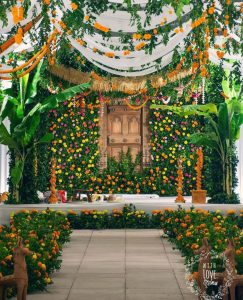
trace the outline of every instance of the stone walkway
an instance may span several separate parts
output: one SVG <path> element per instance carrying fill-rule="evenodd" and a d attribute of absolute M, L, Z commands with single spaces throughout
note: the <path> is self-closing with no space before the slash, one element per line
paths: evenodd
<path fill-rule="evenodd" d="M 159 230 L 105 230 L 97 231 L 87 230 L 73 231 L 71 242 L 64 248 L 62 269 L 53 276 L 54 284 L 48 287 L 48 292 L 29 295 L 27 300 L 121 300 L 193 300 L 198 298 L 195 295 L 191 294 L 185 283 L 185 277 L 183 261 L 178 251 L 172 250 L 172 245 L 165 239 L 160 239 L 161 233 Z"/>

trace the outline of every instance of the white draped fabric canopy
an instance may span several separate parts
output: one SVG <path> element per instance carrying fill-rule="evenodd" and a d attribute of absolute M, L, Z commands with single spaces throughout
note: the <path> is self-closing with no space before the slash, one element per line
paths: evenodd
<path fill-rule="evenodd" d="M 76 39 L 69 35 L 68 38 L 72 46 L 78 50 L 85 58 L 98 67 L 112 74 L 123 76 L 141 76 L 151 74 L 167 66 L 172 60 L 173 51 L 176 47 L 180 53 L 185 50 L 184 41 L 192 29 L 191 25 L 193 21 L 187 20 L 182 24 L 183 32 L 175 33 L 173 29 L 169 34 L 169 42 L 165 45 L 162 40 L 162 37 L 158 36 L 155 47 L 151 53 L 147 53 L 142 49 L 139 51 L 132 51 L 124 55 L 124 47 L 127 44 L 122 44 L 119 37 L 115 35 L 120 31 L 131 34 L 136 33 L 138 29 L 136 22 L 131 24 L 131 16 L 127 11 L 121 10 L 114 12 L 110 9 L 98 16 L 94 15 L 97 22 L 109 28 L 113 35 L 107 39 L 103 35 L 96 32 L 92 35 L 85 33 L 83 39 L 86 44 L 82 46 Z M 164 5 L 161 15 L 157 15 L 151 16 L 151 22 L 143 28 L 147 31 L 158 27 L 163 19 L 166 18 L 166 24 L 177 21 L 177 16 L 172 6 Z M 68 0 L 63 0 L 63 9 L 57 8 L 54 26 L 60 31 L 63 31 L 58 22 L 62 20 L 63 15 L 66 11 L 71 10 L 72 1 Z M 21 51 L 32 47 L 28 34 L 27 34 L 21 45 L 15 44 L 0 55 L 4 55 L 12 51 Z M 33 0 L 29 9 L 28 18 L 21 22 L 21 25 L 28 23 L 32 18 L 34 14 L 40 12 L 40 6 L 37 0 Z M 11 12 L 7 14 L 8 20 L 8 25 L 2 29 L 2 33 L 8 33 L 14 25 L 11 16 Z M 218 65 L 220 61 L 216 54 L 216 50 L 210 49 L 209 54 L 209 60 Z M 185 5 L 183 9 L 182 18 L 191 11 L 193 5 Z M 137 12 L 141 19 L 141 24 L 145 23 L 146 15 L 143 10 Z M 146 5 L 148 1 L 144 0 L 135 0 L 131 3 L 136 4 Z M 233 65 L 224 60 L 223 67 L 231 70 Z M 239 41 L 239 37 L 234 33 L 230 33 L 229 37 Z M 113 3 L 124 3 L 124 0 L 109 0 Z M 108 53 L 114 53 L 114 57 L 108 57 L 102 54 Z M 216 0 L 216 6 L 219 12 L 221 8 L 220 3 Z M 135 46 L 140 42 L 134 39 L 131 43 Z M 234 57 L 233 59 L 240 60 L 241 57 Z M 92 51 L 95 47 L 98 51 L 96 52 Z M 233 58 L 229 55 L 228 60 Z M 51 12 L 49 16 L 52 20 Z M 0 27 L 4 25 L 0 22 Z M 7 68 L 3 64 L 2 68 Z M 222 40 L 222 44 L 225 40 L 225 39 Z"/>

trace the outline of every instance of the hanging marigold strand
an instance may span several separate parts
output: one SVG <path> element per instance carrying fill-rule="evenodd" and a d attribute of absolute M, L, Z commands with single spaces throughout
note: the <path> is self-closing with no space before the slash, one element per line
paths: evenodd
<path fill-rule="evenodd" d="M 184 197 L 183 196 L 183 177 L 184 179 L 183 172 L 183 168 L 182 164 L 183 160 L 182 157 L 179 157 L 178 160 L 178 167 L 177 172 L 178 176 L 176 180 L 177 180 L 177 197 L 175 201 L 177 203 L 184 203 L 185 201 Z"/>
<path fill-rule="evenodd" d="M 43 55 L 42 54 L 47 52 L 48 48 L 48 47 L 52 41 L 54 37 L 54 32 L 49 39 L 48 38 L 47 44 L 43 46 L 41 50 L 36 53 L 32 58 L 25 63 L 20 66 L 17 67 L 12 69 L 6 70 L 0 70 L 0 74 L 2 74 L 13 73 L 23 69 L 23 68 L 27 66 L 39 56 L 43 57 Z M 2 77 L 1 79 L 3 79 Z"/>
<path fill-rule="evenodd" d="M 36 61 L 25 71 L 20 74 L 17 75 L 16 78 L 20 78 L 22 77 L 34 69 L 40 61 L 44 56 L 46 54 L 47 50 L 47 49 L 44 51 L 43 51 Z M 9 77 L 0 77 L 0 79 L 5 80 L 10 80 L 13 78 Z"/>
<path fill-rule="evenodd" d="M 42 15 L 40 13 L 37 17 L 28 23 L 23 27 L 23 34 L 24 34 L 30 30 L 34 24 L 35 24 L 41 19 Z M 14 37 L 11 37 L 10 39 L 3 43 L 0 47 L 0 54 L 1 54 L 11 46 L 15 43 L 15 41 Z"/>
<path fill-rule="evenodd" d="M 198 150 L 197 148 L 197 152 L 196 152 L 198 157 L 197 158 L 196 170 L 197 176 L 196 182 L 197 190 L 201 190 L 202 188 L 202 176 L 203 160 L 203 154 L 201 146 Z"/>
<path fill-rule="evenodd" d="M 138 106 L 134 106 L 130 104 L 127 98 L 125 98 L 125 101 L 128 107 L 134 110 L 138 110 L 144 107 L 148 101 L 149 99 L 147 96 L 146 99 L 142 104 Z"/>

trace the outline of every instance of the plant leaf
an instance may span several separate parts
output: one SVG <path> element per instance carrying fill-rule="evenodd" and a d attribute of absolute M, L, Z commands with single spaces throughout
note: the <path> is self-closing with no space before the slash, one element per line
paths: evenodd
<path fill-rule="evenodd" d="M 26 93 L 29 79 L 29 73 L 25 75 L 26 76 L 21 77 L 19 81 L 20 89 L 20 99 L 23 107 L 23 105 L 24 105 Z"/>
<path fill-rule="evenodd" d="M 23 174 L 24 162 L 21 160 L 17 160 L 15 165 L 12 169 L 11 172 L 11 179 L 14 185 L 18 185 L 21 179 Z"/>
<path fill-rule="evenodd" d="M 28 104 L 33 103 L 34 100 L 31 98 L 34 98 L 37 94 L 37 86 L 41 78 L 41 76 L 40 76 L 43 63 L 43 60 L 41 60 L 36 69 L 36 71 L 32 81 L 29 83 L 27 91 L 26 96 L 27 99 L 25 103 Z"/>
<path fill-rule="evenodd" d="M 47 133 L 39 139 L 38 143 L 49 143 L 53 140 L 54 136 L 52 133 Z"/>
<path fill-rule="evenodd" d="M 218 150 L 219 148 L 219 140 L 217 136 L 214 132 L 209 132 L 211 133 L 196 133 L 191 135 L 189 139 L 191 143 L 196 145 L 209 147 Z"/>
<path fill-rule="evenodd" d="M 0 144 L 2 144 L 8 146 L 8 148 L 12 148 L 17 149 L 17 145 L 11 136 L 3 123 L 0 123 Z"/>
<path fill-rule="evenodd" d="M 220 103 L 218 109 L 218 126 L 220 134 L 222 137 L 222 139 L 226 139 L 229 138 L 229 125 L 230 127 L 229 121 L 230 123 L 229 117 L 230 119 L 228 108 L 226 103 L 224 102 L 225 103 Z"/>

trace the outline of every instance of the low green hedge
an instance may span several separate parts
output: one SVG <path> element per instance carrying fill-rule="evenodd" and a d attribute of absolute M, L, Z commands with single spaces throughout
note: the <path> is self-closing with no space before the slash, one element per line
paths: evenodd
<path fill-rule="evenodd" d="M 142 210 L 137 210 L 135 206 L 131 205 L 126 205 L 122 210 L 114 209 L 110 212 L 106 210 L 101 211 L 93 210 L 83 210 L 79 213 L 72 211 L 68 211 L 67 216 L 72 228 L 77 229 L 111 229 L 132 228 L 136 229 L 157 228 L 161 228 L 161 216 L 158 212 L 162 211 L 153 211 L 152 215 L 149 214 Z"/>

